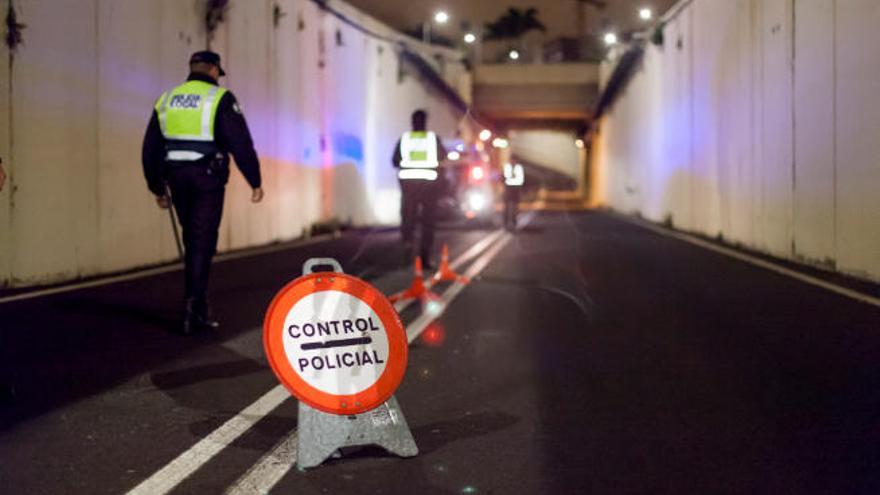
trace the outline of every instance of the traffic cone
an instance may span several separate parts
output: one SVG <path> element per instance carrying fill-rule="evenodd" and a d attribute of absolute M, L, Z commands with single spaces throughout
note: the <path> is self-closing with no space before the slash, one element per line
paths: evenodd
<path fill-rule="evenodd" d="M 440 266 L 432 279 L 432 283 L 435 284 L 441 282 L 459 282 L 463 284 L 470 283 L 468 278 L 458 274 L 452 270 L 449 264 L 449 253 L 448 244 L 444 244 L 442 250 Z"/>
<path fill-rule="evenodd" d="M 400 300 L 413 299 L 418 299 L 424 302 L 427 299 L 437 299 L 440 297 L 427 290 L 424 284 L 422 262 L 421 257 L 416 257 L 414 264 L 414 278 L 410 287 L 403 291 L 389 297 L 389 300 L 394 303 Z"/>

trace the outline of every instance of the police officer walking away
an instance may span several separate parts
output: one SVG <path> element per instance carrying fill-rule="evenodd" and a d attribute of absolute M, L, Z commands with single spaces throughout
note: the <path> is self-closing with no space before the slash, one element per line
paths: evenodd
<path fill-rule="evenodd" d="M 507 230 L 511 231 L 515 230 L 517 218 L 521 187 L 523 186 L 525 179 L 523 166 L 518 163 L 513 165 L 506 163 L 503 168 L 504 180 L 504 192 L 503 196 L 504 204 L 504 225 Z"/>
<path fill-rule="evenodd" d="M 401 204 L 401 233 L 405 250 L 406 262 L 411 261 L 414 249 L 414 235 L 417 221 L 421 223 L 420 246 L 420 255 L 425 269 L 432 269 L 431 256 L 434 237 L 437 203 L 441 190 L 442 184 L 439 180 L 438 170 L 441 162 L 446 153 L 438 136 L 434 133 L 427 130 L 427 111 L 418 110 L 413 113 L 411 118 L 412 130 L 403 134 L 396 146 L 392 160 L 394 167 L 398 168 L 398 176 L 402 193 Z"/>
<path fill-rule="evenodd" d="M 252 189 L 251 201 L 255 203 L 262 201 L 260 166 L 246 122 L 232 93 L 218 85 L 218 78 L 224 75 L 219 54 L 209 51 L 199 51 L 190 56 L 190 75 L 185 83 L 162 94 L 157 101 L 145 135 L 142 153 L 143 169 L 147 183 L 160 208 L 167 209 L 173 203 L 183 231 L 185 274 L 185 313 L 181 330 L 186 335 L 202 329 L 216 329 L 219 325 L 210 315 L 207 298 L 207 287 L 212 257 L 215 253 L 224 200 L 225 187 L 229 174 L 229 152 L 234 156 L 236 164 Z"/>

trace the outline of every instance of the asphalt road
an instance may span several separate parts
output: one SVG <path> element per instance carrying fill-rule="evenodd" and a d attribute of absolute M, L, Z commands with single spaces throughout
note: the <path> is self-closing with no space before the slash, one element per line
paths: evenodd
<path fill-rule="evenodd" d="M 412 345 L 407 375 L 397 394 L 421 454 L 402 460 L 375 448 L 353 449 L 311 471 L 289 470 L 272 486 L 272 493 L 503 494 L 636 493 L 880 493 L 880 308 L 643 228 L 602 212 L 541 213 L 513 236 L 497 234 L 476 262 L 489 263 Z M 180 271 L 0 305 L 0 334 L 5 376 L 16 384 L 16 400 L 0 406 L 0 493 L 124 493 L 151 477 L 278 384 L 263 355 L 260 327 L 265 309 L 275 292 L 298 274 L 305 258 L 329 255 L 388 294 L 404 288 L 411 276 L 401 265 L 395 232 L 365 229 L 334 239 L 216 263 L 212 281 L 213 305 L 224 326 L 218 333 L 186 338 L 168 333 L 180 310 Z M 273 448 L 296 431 L 296 401 L 287 399 L 174 486 L 171 493 L 222 493 L 240 482 Z M 455 258 L 493 233 L 487 230 L 446 229 L 440 234 Z M 410 308 L 401 314 L 408 325 L 420 315 Z"/>

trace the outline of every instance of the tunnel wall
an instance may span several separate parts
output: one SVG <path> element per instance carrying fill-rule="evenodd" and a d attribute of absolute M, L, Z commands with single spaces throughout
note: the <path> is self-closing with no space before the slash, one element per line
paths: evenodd
<path fill-rule="evenodd" d="M 512 152 L 517 157 L 577 179 L 580 172 L 580 157 L 579 150 L 574 143 L 574 133 L 564 130 L 524 130 L 510 130 L 509 137 Z"/>
<path fill-rule="evenodd" d="M 880 279 L 880 102 L 880 58 L 873 47 L 880 45 L 880 2 L 869 0 L 693 0 L 665 25 L 663 46 L 648 43 L 640 69 L 613 107 L 602 118 L 593 145 L 594 201 L 628 213 L 638 213 L 654 221 L 670 222 L 677 228 L 704 234 L 782 257 L 799 260 L 867 278 Z"/>
<path fill-rule="evenodd" d="M 0 64 L 0 153 L 11 179 L 0 195 L 0 287 L 48 283 L 160 263 L 177 258 L 168 213 L 158 209 L 143 180 L 140 159 L 142 138 L 156 97 L 186 79 L 189 53 L 207 47 L 203 0 L 82 0 L 63 2 L 52 0 L 16 0 L 19 21 L 27 25 L 12 62 Z M 336 219 L 358 225 L 398 222 L 399 190 L 390 160 L 396 139 L 409 125 L 409 114 L 418 107 L 428 108 L 432 126 L 442 135 L 453 136 L 462 116 L 439 94 L 428 87 L 417 73 L 399 62 L 396 44 L 370 38 L 307 0 L 232 0 L 210 43 L 211 48 L 221 53 L 228 76 L 221 83 L 235 92 L 250 126 L 261 161 L 266 198 L 262 204 L 251 204 L 249 187 L 236 169 L 231 172 L 219 245 L 221 251 L 297 238 L 314 223 Z M 453 52 L 417 45 L 427 60 L 437 64 L 435 54 L 446 58 L 437 68 L 453 88 L 467 75 Z M 348 17 L 385 36 L 398 36 L 389 28 L 341 2 L 329 2 Z M 6 61 L 11 53 L 4 45 L 1 53 Z M 276 24 L 273 4 L 280 8 Z"/>

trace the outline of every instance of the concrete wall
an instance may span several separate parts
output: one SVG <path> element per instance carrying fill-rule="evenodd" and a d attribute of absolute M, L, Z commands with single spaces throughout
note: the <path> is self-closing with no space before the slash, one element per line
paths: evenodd
<path fill-rule="evenodd" d="M 476 65 L 474 72 L 474 94 L 475 106 L 479 113 L 496 119 L 525 118 L 570 119 L 587 119 L 595 102 L 598 87 L 599 65 L 594 63 L 523 65 L 518 64 L 504 65 Z"/>
<path fill-rule="evenodd" d="M 25 24 L 24 39 L 9 68 L 9 50 L 4 46 L 0 55 L 0 153 L 11 179 L 0 196 L 0 286 L 49 283 L 174 260 L 176 253 L 167 213 L 157 208 L 143 181 L 140 162 L 141 140 L 156 96 L 185 79 L 189 53 L 207 46 L 202 0 L 16 0 L 18 17 Z M 360 224 L 397 222 L 399 194 L 390 159 L 397 136 L 408 127 L 409 115 L 417 107 L 428 107 L 433 128 L 444 135 L 453 136 L 462 117 L 422 81 L 414 70 L 399 63 L 395 44 L 366 36 L 307 0 L 233 0 L 210 45 L 221 54 L 229 76 L 222 82 L 237 95 L 250 126 L 262 164 L 266 199 L 259 205 L 250 204 L 248 186 L 236 170 L 231 175 L 221 232 L 220 250 L 235 249 L 299 237 L 313 222 L 335 218 Z M 386 36 L 397 36 L 392 30 L 341 2 L 329 3 L 349 17 Z M 451 84 L 466 76 L 452 51 L 435 52 L 451 60 L 438 66 Z M 276 2 L 285 15 L 274 25 L 272 9 Z M 435 48 L 417 47 L 433 62 Z"/>
<path fill-rule="evenodd" d="M 619 100 L 601 122 L 594 143 L 594 200 L 627 212 L 638 212 L 655 221 L 669 220 L 678 228 L 714 236 L 783 257 L 815 263 L 867 278 L 880 279 L 880 98 L 880 59 L 872 47 L 880 45 L 880 2 L 869 0 L 694 0 L 665 26 L 663 47 L 648 44 L 643 64 Z"/>
<path fill-rule="evenodd" d="M 575 132 L 560 130 L 525 130 L 511 130 L 508 135 L 511 146 L 512 152 L 516 157 L 566 175 L 575 179 L 579 179 L 581 170 L 580 151 L 575 145 Z"/>

